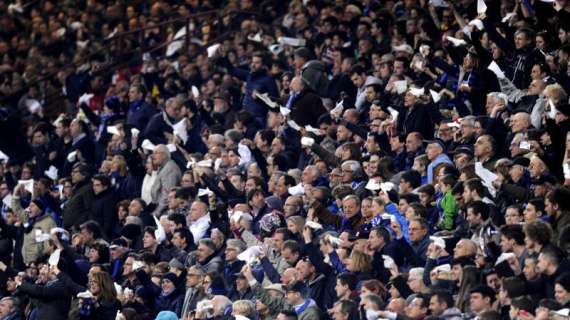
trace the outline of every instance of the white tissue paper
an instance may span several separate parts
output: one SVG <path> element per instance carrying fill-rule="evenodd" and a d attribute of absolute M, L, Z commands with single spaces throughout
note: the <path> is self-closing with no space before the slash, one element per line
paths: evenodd
<path fill-rule="evenodd" d="M 56 181 L 58 178 L 58 170 L 54 165 L 50 166 L 48 170 L 44 171 L 44 174 L 49 178 L 52 180 Z"/>
<path fill-rule="evenodd" d="M 310 228 L 314 230 L 323 229 L 323 226 L 320 224 L 316 222 L 312 221 L 308 220 L 310 221 L 306 221 L 305 225 Z"/>
<path fill-rule="evenodd" d="M 115 126 L 108 126 L 106 131 L 108 131 L 106 132 L 112 135 L 120 135 L 120 133 L 117 127 Z"/>
<path fill-rule="evenodd" d="M 504 73 L 495 61 L 493 61 L 489 64 L 488 69 L 488 70 L 492 71 L 499 79 L 503 79 L 505 78 L 505 74 Z"/>
<path fill-rule="evenodd" d="M 250 264 L 255 261 L 255 259 L 259 256 L 262 251 L 262 247 L 260 246 L 252 246 L 247 249 L 238 255 L 237 258 L 238 260 L 246 262 L 248 264 Z"/>
<path fill-rule="evenodd" d="M 301 127 L 293 120 L 289 120 L 288 122 L 287 120 L 287 125 L 288 123 L 289 127 L 293 129 L 293 130 L 300 131 Z"/>
<path fill-rule="evenodd" d="M 405 80 L 401 80 L 399 81 L 395 81 L 394 84 L 394 88 L 395 88 L 397 93 L 400 94 L 404 94 L 407 89 L 407 81 Z"/>
<path fill-rule="evenodd" d="M 76 160 L 77 155 L 77 151 L 73 151 L 69 153 L 67 157 L 68 162 L 75 162 Z"/>
<path fill-rule="evenodd" d="M 299 196 L 304 194 L 304 188 L 302 184 L 301 183 L 295 186 L 291 187 L 288 188 L 289 195 L 290 194 L 295 196 Z"/>
<path fill-rule="evenodd" d="M 179 138 L 180 138 L 185 145 L 188 139 L 188 134 L 186 122 L 185 118 L 180 121 L 176 123 L 172 126 L 174 135 L 175 135 Z"/>
<path fill-rule="evenodd" d="M 313 138 L 307 137 L 302 137 L 301 140 L 301 145 L 305 146 L 310 147 L 315 143 L 315 140 Z"/>
<path fill-rule="evenodd" d="M 485 13 L 487 11 L 487 7 L 484 1 L 485 0 L 478 0 L 477 5 L 477 13 L 480 14 Z"/>
<path fill-rule="evenodd" d="M 212 58 L 214 56 L 221 45 L 219 44 L 215 44 L 213 45 L 212 45 L 207 48 L 207 52 L 208 58 Z"/>
<path fill-rule="evenodd" d="M 156 147 L 150 140 L 146 139 L 142 142 L 141 146 L 143 149 L 151 151 L 155 151 L 153 150 L 156 149 Z"/>

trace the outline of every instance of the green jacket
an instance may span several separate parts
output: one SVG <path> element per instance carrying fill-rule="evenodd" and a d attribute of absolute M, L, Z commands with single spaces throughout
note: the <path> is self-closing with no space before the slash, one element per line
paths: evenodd
<path fill-rule="evenodd" d="M 455 199 L 451 191 L 446 192 L 440 203 L 441 208 L 443 212 L 443 218 L 441 224 L 440 222 L 440 227 L 445 230 L 453 230 L 454 226 L 454 222 L 458 212 L 458 205 Z"/>

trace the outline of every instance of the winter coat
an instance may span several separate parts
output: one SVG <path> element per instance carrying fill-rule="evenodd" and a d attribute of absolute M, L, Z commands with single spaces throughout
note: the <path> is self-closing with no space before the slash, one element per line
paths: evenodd
<path fill-rule="evenodd" d="M 63 219 L 64 227 L 67 229 L 74 227 L 78 229 L 81 224 L 87 221 L 90 215 L 92 206 L 94 199 L 94 194 L 90 182 L 86 180 L 75 185 L 73 189 L 72 195 L 68 201 L 67 201 L 63 210 Z"/>
<path fill-rule="evenodd" d="M 162 165 L 159 169 L 155 180 L 152 186 L 151 190 L 152 202 L 158 205 L 157 212 L 159 212 L 166 207 L 167 196 L 169 191 L 172 187 L 177 186 L 181 178 L 181 171 L 177 164 L 173 160 L 169 160 Z"/>
<path fill-rule="evenodd" d="M 185 295 L 177 289 L 173 289 L 175 290 L 168 294 L 165 295 L 163 291 L 157 298 L 156 303 L 156 310 L 163 311 L 171 311 L 176 313 L 179 318 L 181 316 L 184 299 Z"/>
<path fill-rule="evenodd" d="M 92 204 L 90 216 L 89 219 L 98 222 L 102 229 L 104 236 L 106 240 L 111 240 L 115 237 L 114 231 L 117 221 L 116 206 L 117 200 L 113 189 L 110 187 L 106 190 L 105 190 L 98 194 L 94 195 L 94 200 Z"/>
<path fill-rule="evenodd" d="M 304 90 L 295 97 L 292 106 L 291 115 L 291 119 L 295 121 L 299 126 L 303 127 L 307 125 L 310 125 L 314 127 L 318 127 L 317 122 L 318 119 L 321 115 L 327 113 L 322 103 L 320 96 L 311 90 L 309 89 Z"/>
<path fill-rule="evenodd" d="M 71 298 L 71 294 L 59 275 L 56 279 L 48 281 L 45 285 L 36 285 L 28 283 L 22 283 L 17 292 L 25 295 L 30 298 L 35 299 L 37 310 L 36 319 L 64 320 L 67 319 Z"/>
<path fill-rule="evenodd" d="M 267 93 L 269 97 L 278 97 L 278 89 L 275 80 L 264 70 L 256 72 L 251 72 L 237 68 L 232 68 L 232 74 L 241 80 L 246 82 L 245 92 L 242 104 L 245 110 L 253 114 L 258 121 L 264 121 L 259 123 L 260 125 L 265 123 L 264 120 L 267 114 L 267 106 L 260 100 L 253 98 L 253 92 L 256 91 L 260 93 Z"/>
<path fill-rule="evenodd" d="M 127 116 L 127 124 L 133 126 L 142 132 L 145 128 L 150 119 L 157 111 L 154 107 L 146 103 L 142 100 L 138 100 L 140 101 L 135 101 L 130 104 Z"/>
<path fill-rule="evenodd" d="M 16 196 L 13 196 L 11 205 L 13 210 L 18 216 L 20 220 L 24 222 L 24 226 L 28 223 L 32 225 L 25 227 L 24 232 L 22 250 L 22 255 L 24 263 L 27 264 L 37 260 L 43 256 L 48 254 L 49 247 L 48 246 L 48 241 L 36 242 L 36 232 L 41 231 L 41 233 L 50 233 L 51 229 L 57 226 L 54 220 L 50 215 L 45 213 L 32 221 L 28 217 L 24 210 L 20 204 L 20 198 Z"/>

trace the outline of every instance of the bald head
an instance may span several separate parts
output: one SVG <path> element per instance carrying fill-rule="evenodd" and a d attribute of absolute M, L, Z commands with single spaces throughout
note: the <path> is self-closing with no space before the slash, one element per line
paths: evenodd
<path fill-rule="evenodd" d="M 530 115 L 524 112 L 520 112 L 515 114 L 511 117 L 511 124 L 512 132 L 516 133 L 518 132 L 522 132 L 529 128 L 530 124 Z"/>
<path fill-rule="evenodd" d="M 282 279 L 282 284 L 286 286 L 299 280 L 299 274 L 297 269 L 295 268 L 288 268 L 283 272 Z"/>
<path fill-rule="evenodd" d="M 462 239 L 457 243 L 455 248 L 454 249 L 454 258 L 469 257 L 473 257 L 476 255 L 477 251 L 477 246 L 475 242 L 469 239 Z"/>
<path fill-rule="evenodd" d="M 156 146 L 156 147 L 153 151 L 152 158 L 154 166 L 155 165 L 160 166 L 167 162 L 171 157 L 170 152 L 166 146 L 166 145 L 161 144 Z"/>

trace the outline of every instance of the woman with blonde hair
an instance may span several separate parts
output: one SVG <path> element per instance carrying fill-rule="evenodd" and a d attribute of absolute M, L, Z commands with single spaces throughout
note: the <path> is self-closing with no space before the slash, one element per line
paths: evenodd
<path fill-rule="evenodd" d="M 372 261 L 370 256 L 359 250 L 353 250 L 350 256 L 346 261 L 346 269 L 350 272 L 358 274 L 360 280 L 370 279 L 371 271 L 372 273 Z"/>
<path fill-rule="evenodd" d="M 232 305 L 232 316 L 241 316 L 246 317 L 252 320 L 255 316 L 255 306 L 252 301 L 246 300 L 236 300 Z"/>
<path fill-rule="evenodd" d="M 306 219 L 301 216 L 295 215 L 296 216 L 291 216 L 286 219 L 287 225 L 287 229 L 297 238 L 302 239 L 302 232 L 305 226 L 305 220 Z"/>

